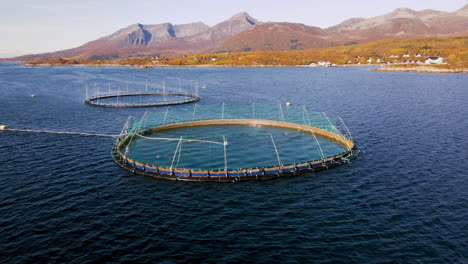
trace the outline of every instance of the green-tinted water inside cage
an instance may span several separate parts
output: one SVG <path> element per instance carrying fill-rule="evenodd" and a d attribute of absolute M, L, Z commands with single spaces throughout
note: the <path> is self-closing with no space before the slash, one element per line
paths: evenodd
<path fill-rule="evenodd" d="M 285 165 L 294 163 L 320 159 L 322 158 L 317 142 L 319 143 L 325 157 L 335 155 L 345 151 L 344 147 L 326 138 L 317 136 L 316 141 L 313 134 L 292 129 L 264 126 L 230 125 L 210 125 L 179 128 L 150 133 L 142 136 L 135 136 L 127 148 L 127 155 L 132 159 L 147 164 L 168 167 L 198 169 L 223 169 L 225 165 L 225 152 L 227 166 L 230 169 L 275 166 L 281 163 Z M 187 141 L 191 139 L 202 140 L 204 142 L 194 141 Z M 228 144 L 225 151 L 224 138 Z"/>

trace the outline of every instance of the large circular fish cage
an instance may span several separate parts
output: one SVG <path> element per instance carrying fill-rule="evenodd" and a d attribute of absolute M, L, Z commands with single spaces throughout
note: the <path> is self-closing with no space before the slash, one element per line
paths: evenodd
<path fill-rule="evenodd" d="M 323 113 L 311 112 L 304 107 L 285 107 L 281 105 L 199 105 L 192 107 L 185 107 L 152 113 L 146 112 L 142 117 L 133 121 L 129 118 L 112 150 L 113 161 L 124 169 L 136 174 L 145 175 L 157 178 L 185 181 L 200 181 L 231 182 L 249 180 L 265 180 L 316 172 L 330 169 L 348 163 L 357 156 L 359 152 L 344 122 L 339 118 L 332 118 Z M 345 132 L 341 132 L 338 127 Z"/>
<path fill-rule="evenodd" d="M 130 86 L 126 83 L 122 84 L 116 83 L 94 83 L 94 86 L 86 84 L 86 96 L 85 103 L 92 106 L 114 108 L 156 107 L 187 104 L 199 101 L 201 98 L 199 94 L 198 82 L 183 82 L 179 79 L 178 86 L 173 84 L 167 87 L 164 80 L 161 85 L 145 83 L 144 85 L 137 83 L 131 83 Z"/>
<path fill-rule="evenodd" d="M 125 108 L 148 107 L 155 107 L 175 105 L 186 104 L 196 102 L 202 98 L 197 94 L 183 93 L 162 93 L 158 92 L 148 93 L 144 92 L 140 93 L 134 93 L 103 94 L 102 95 L 90 96 L 85 101 L 86 104 L 94 106 L 116 108 Z"/>

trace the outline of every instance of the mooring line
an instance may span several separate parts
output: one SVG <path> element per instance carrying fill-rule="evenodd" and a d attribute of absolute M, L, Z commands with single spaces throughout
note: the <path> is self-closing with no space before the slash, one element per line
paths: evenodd
<path fill-rule="evenodd" d="M 22 129 L 13 129 L 8 128 L 4 129 L 1 129 L 0 131 L 10 131 L 23 132 L 42 133 L 62 134 L 79 135 L 90 136 L 109 137 L 117 137 L 121 135 L 112 135 L 104 134 L 92 133 L 76 132 L 56 131 L 46 130 L 42 130 Z"/>

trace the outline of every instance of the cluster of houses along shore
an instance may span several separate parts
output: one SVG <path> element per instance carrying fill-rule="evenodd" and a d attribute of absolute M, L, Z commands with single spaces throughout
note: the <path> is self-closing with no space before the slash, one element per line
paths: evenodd
<path fill-rule="evenodd" d="M 406 54 L 401 56 L 397 55 L 390 55 L 388 60 L 386 61 L 379 58 L 373 59 L 375 58 L 370 57 L 366 60 L 367 64 L 384 64 L 382 65 L 391 64 L 429 64 L 433 65 L 438 64 L 447 64 L 444 62 L 444 58 L 440 57 L 426 57 L 419 54 L 414 55 L 416 56 L 411 56 L 410 54 Z M 317 63 L 313 62 L 309 64 L 312 67 L 335 67 L 338 65 L 329 61 L 318 61 Z M 361 64 L 361 62 L 354 62 L 350 60 L 346 64 Z M 361 58 L 360 56 L 356 56 L 355 59 L 360 60 Z M 413 60 L 409 58 L 414 57 Z"/>

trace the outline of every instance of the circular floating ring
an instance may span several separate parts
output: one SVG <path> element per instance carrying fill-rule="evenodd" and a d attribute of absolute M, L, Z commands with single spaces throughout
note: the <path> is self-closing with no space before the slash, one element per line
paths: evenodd
<path fill-rule="evenodd" d="M 235 182 L 249 180 L 265 180 L 316 172 L 330 169 L 348 163 L 358 155 L 359 151 L 352 139 L 345 136 L 331 123 L 328 117 L 329 127 L 321 125 L 312 126 L 310 122 L 291 122 L 280 120 L 258 119 L 203 119 L 204 116 L 197 120 L 194 109 L 192 120 L 167 122 L 167 111 L 164 117 L 164 122 L 160 121 L 157 125 L 151 124 L 147 116 L 135 122 L 132 129 L 120 137 L 114 146 L 112 152 L 112 157 L 115 163 L 124 169 L 137 174 L 172 180 L 191 181 Z M 247 139 L 249 145 L 245 145 L 243 139 Z M 185 158 L 192 161 L 188 163 L 182 160 Z M 211 131 L 217 136 L 210 136 Z M 246 135 L 251 132 L 255 134 Z M 315 152 L 313 155 L 308 152 Z"/>
<path fill-rule="evenodd" d="M 118 108 L 126 108 L 149 107 L 157 107 L 175 105 L 186 104 L 196 102 L 202 98 L 198 95 L 189 93 L 147 92 L 139 93 L 141 92 L 131 92 L 127 93 L 107 94 L 97 95 L 88 97 L 84 102 L 89 105 L 101 107 Z M 166 97 L 171 97 L 171 100 L 154 101 L 150 101 L 146 100 L 137 102 L 133 102 L 129 103 L 124 100 L 125 98 L 134 97 L 142 97 L 146 97 L 155 96 L 160 97 L 166 99 Z"/>

